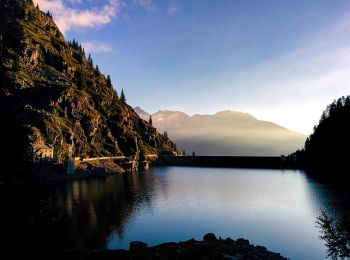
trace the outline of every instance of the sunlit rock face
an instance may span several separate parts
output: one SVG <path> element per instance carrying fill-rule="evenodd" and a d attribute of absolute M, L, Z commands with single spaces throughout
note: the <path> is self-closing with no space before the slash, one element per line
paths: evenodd
<path fill-rule="evenodd" d="M 1 123 L 0 136 L 3 149 L 8 151 L 3 160 L 7 162 L 9 160 L 19 162 L 23 160 L 23 152 L 28 144 L 42 143 L 54 147 L 54 157 L 56 161 L 62 161 L 73 156 L 87 157 L 120 155 L 133 156 L 137 155 L 141 151 L 148 153 L 172 153 L 175 145 L 171 140 L 157 132 L 155 128 L 139 117 L 129 105 L 119 99 L 117 92 L 106 77 L 95 66 L 92 60 L 87 59 L 83 49 L 76 41 L 67 42 L 51 17 L 41 11 L 29 0 L 1 0 L 0 5 L 1 50 L 0 75 L 0 113 Z"/>
<path fill-rule="evenodd" d="M 226 155 L 277 156 L 289 154 L 303 146 L 306 136 L 302 134 L 294 132 L 271 122 L 261 121 L 246 113 L 231 111 L 225 111 L 219 112 L 213 115 L 198 115 L 190 116 L 182 112 L 164 110 L 151 115 L 154 126 L 161 132 L 167 131 L 169 135 L 176 143 L 180 151 L 186 150 L 187 154 L 192 154 L 193 150 L 198 155 Z M 138 107 L 134 109 L 145 120 L 149 119 L 150 115 Z"/>

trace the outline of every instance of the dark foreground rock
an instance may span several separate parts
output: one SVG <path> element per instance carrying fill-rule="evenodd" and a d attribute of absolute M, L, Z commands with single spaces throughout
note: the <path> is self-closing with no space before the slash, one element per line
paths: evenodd
<path fill-rule="evenodd" d="M 76 260 L 81 259 L 86 259 L 93 260 L 97 259 L 101 260 L 110 259 L 188 259 L 230 259 L 234 260 L 243 259 L 269 259 L 273 260 L 284 259 L 288 259 L 277 253 L 271 252 L 262 246 L 254 246 L 247 240 L 241 238 L 234 240 L 230 238 L 224 239 L 218 238 L 213 234 L 209 233 L 204 236 L 202 241 L 198 241 L 194 239 L 177 243 L 173 242 L 165 243 L 152 247 L 148 247 L 146 243 L 138 241 L 130 242 L 130 251 L 124 250 L 109 250 L 89 252 L 85 251 L 83 252 L 79 251 L 67 253 L 62 259 L 72 259 Z"/>

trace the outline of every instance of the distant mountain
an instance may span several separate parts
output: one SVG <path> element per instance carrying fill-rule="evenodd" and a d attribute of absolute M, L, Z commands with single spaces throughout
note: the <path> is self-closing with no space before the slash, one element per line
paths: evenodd
<path fill-rule="evenodd" d="M 150 113 L 149 115 L 146 111 L 142 110 L 140 107 L 137 107 L 133 108 L 136 113 L 143 119 L 147 121 L 149 120 Z"/>
<path fill-rule="evenodd" d="M 167 131 L 170 138 L 175 141 L 177 147 L 180 151 L 185 150 L 188 155 L 195 151 L 197 155 L 221 155 L 272 156 L 288 154 L 303 146 L 306 136 L 292 131 L 273 123 L 256 119 L 251 115 L 246 113 L 230 111 L 225 111 L 219 112 L 213 115 L 198 115 L 190 116 L 183 112 L 175 111 L 163 110 L 152 115 L 153 125 L 161 132 Z M 140 117 L 148 121 L 150 114 L 138 107 L 134 109 Z"/>

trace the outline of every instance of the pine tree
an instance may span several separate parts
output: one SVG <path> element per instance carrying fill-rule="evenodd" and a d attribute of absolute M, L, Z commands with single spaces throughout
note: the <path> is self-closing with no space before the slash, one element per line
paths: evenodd
<path fill-rule="evenodd" d="M 120 100 L 125 103 L 126 101 L 126 99 L 123 89 L 122 89 L 120 97 Z"/>
<path fill-rule="evenodd" d="M 80 89 L 85 89 L 87 88 L 86 75 L 82 70 L 77 70 L 75 74 L 77 87 Z"/>
<path fill-rule="evenodd" d="M 350 106 L 350 96 L 347 96 L 345 100 L 345 106 Z"/>
<path fill-rule="evenodd" d="M 18 71 L 20 70 L 20 66 L 19 55 L 17 54 L 15 54 L 14 61 L 14 68 L 17 72 Z"/>
<path fill-rule="evenodd" d="M 51 15 L 50 11 L 47 11 L 46 16 L 50 18 L 52 18 L 52 13 Z"/>
<path fill-rule="evenodd" d="M 167 138 L 168 138 L 168 134 L 166 130 L 163 135 Z"/>
<path fill-rule="evenodd" d="M 149 124 L 152 125 L 153 124 L 152 117 L 150 114 L 149 120 Z"/>
<path fill-rule="evenodd" d="M 112 86 L 111 79 L 110 75 L 107 75 L 107 84 L 110 88 Z"/>
<path fill-rule="evenodd" d="M 89 66 L 93 67 L 93 61 L 91 57 L 91 53 L 90 55 L 89 53 L 87 61 Z"/>

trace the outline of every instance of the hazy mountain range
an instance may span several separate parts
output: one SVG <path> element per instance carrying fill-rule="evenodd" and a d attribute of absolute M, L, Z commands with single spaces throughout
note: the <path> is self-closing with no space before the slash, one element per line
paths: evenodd
<path fill-rule="evenodd" d="M 225 111 L 219 112 L 213 115 L 197 115 L 190 116 L 185 113 L 177 111 L 163 110 L 151 115 L 154 126 L 161 132 L 167 131 L 169 136 L 177 145 L 178 150 L 183 151 L 184 149 L 188 155 L 195 151 L 197 155 L 246 155 L 271 156 L 291 153 L 303 147 L 306 137 L 304 134 L 297 133 L 271 122 L 258 120 L 251 115 L 246 113 L 231 111 Z M 150 114 L 138 107 L 133 109 L 145 120 L 149 120 Z"/>

